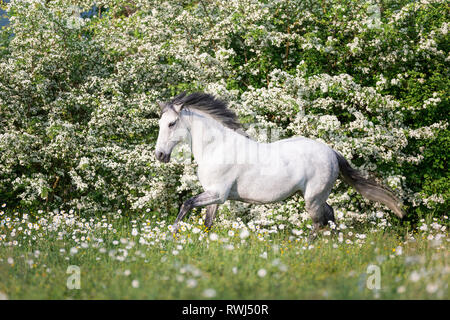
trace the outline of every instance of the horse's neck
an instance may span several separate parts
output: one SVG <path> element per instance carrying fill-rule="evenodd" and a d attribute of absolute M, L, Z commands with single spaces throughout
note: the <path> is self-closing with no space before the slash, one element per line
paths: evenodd
<path fill-rule="evenodd" d="M 191 134 L 192 152 L 196 161 L 200 162 L 200 159 L 206 159 L 207 153 L 212 154 L 220 148 L 224 150 L 224 152 L 232 152 L 236 148 L 231 147 L 242 143 L 242 141 L 247 140 L 252 143 L 257 143 L 236 132 L 235 131 L 224 126 L 220 123 L 207 115 L 197 111 L 191 111 L 189 114 L 190 122 L 189 120 L 190 126 L 189 130 Z"/>

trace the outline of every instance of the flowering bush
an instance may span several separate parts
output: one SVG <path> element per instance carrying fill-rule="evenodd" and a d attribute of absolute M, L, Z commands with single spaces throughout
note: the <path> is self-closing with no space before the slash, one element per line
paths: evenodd
<path fill-rule="evenodd" d="M 302 135 L 323 141 L 340 152 L 365 173 L 375 173 L 378 180 L 391 187 L 409 206 L 410 217 L 432 211 L 436 216 L 448 211 L 447 151 L 449 147 L 448 114 L 449 13 L 446 1 L 390 1 L 382 4 L 372 1 L 328 0 L 324 2 L 239 0 L 233 1 L 142 1 L 107 0 L 93 1 L 34 1 L 14 0 L 5 6 L 11 23 L 2 30 L 0 38 L 0 193 L 3 202 L 33 205 L 44 201 L 49 206 L 65 206 L 87 212 L 149 208 L 165 214 L 176 212 L 181 202 L 200 189 L 192 163 L 161 164 L 155 160 L 153 152 L 158 130 L 158 103 L 183 90 L 202 90 L 225 99 L 244 124 L 259 123 L 257 128 L 249 127 L 248 133 L 257 140 L 265 140 L 268 128 L 281 138 Z M 241 203 L 227 203 L 222 210 L 239 215 L 246 213 L 254 221 L 267 221 L 280 214 L 298 225 L 306 216 L 300 197 L 296 196 L 280 204 L 251 207 Z M 346 185 L 338 184 L 329 201 L 339 215 L 370 217 L 386 213 L 386 208 L 364 200 Z"/>

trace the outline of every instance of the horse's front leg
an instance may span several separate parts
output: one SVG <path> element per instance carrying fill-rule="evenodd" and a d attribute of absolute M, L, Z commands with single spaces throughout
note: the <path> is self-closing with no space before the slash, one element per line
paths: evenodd
<path fill-rule="evenodd" d="M 218 204 L 211 204 L 213 205 L 208 205 L 206 209 L 207 210 L 205 218 L 205 222 L 204 224 L 206 228 L 206 229 L 210 229 L 213 223 L 214 218 L 218 208 Z"/>
<path fill-rule="evenodd" d="M 207 191 L 202 193 L 191 198 L 184 202 L 176 219 L 173 225 L 173 231 L 175 234 L 178 230 L 178 224 L 191 209 L 195 207 L 211 205 L 222 203 L 226 200 L 218 193 Z"/>

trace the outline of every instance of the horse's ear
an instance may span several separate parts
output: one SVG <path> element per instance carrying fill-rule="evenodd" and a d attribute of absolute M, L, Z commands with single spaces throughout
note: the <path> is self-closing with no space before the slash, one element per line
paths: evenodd
<path fill-rule="evenodd" d="M 161 112 L 165 110 L 164 109 L 166 108 L 166 105 L 164 103 L 158 102 L 158 104 L 160 108 Z"/>
<path fill-rule="evenodd" d="M 183 103 L 179 102 L 178 103 L 174 103 L 173 106 L 174 110 L 178 113 L 181 111 L 184 105 Z"/>

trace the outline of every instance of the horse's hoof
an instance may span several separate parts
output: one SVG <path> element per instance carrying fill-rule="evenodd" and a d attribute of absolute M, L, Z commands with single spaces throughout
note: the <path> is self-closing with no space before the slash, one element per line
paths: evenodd
<path fill-rule="evenodd" d="M 177 235 L 179 231 L 179 226 L 176 224 L 175 224 L 171 226 L 170 230 L 175 237 L 176 233 Z"/>
<path fill-rule="evenodd" d="M 308 243 L 314 242 L 317 238 L 318 236 L 317 232 L 311 232 L 308 237 L 307 240 Z"/>

